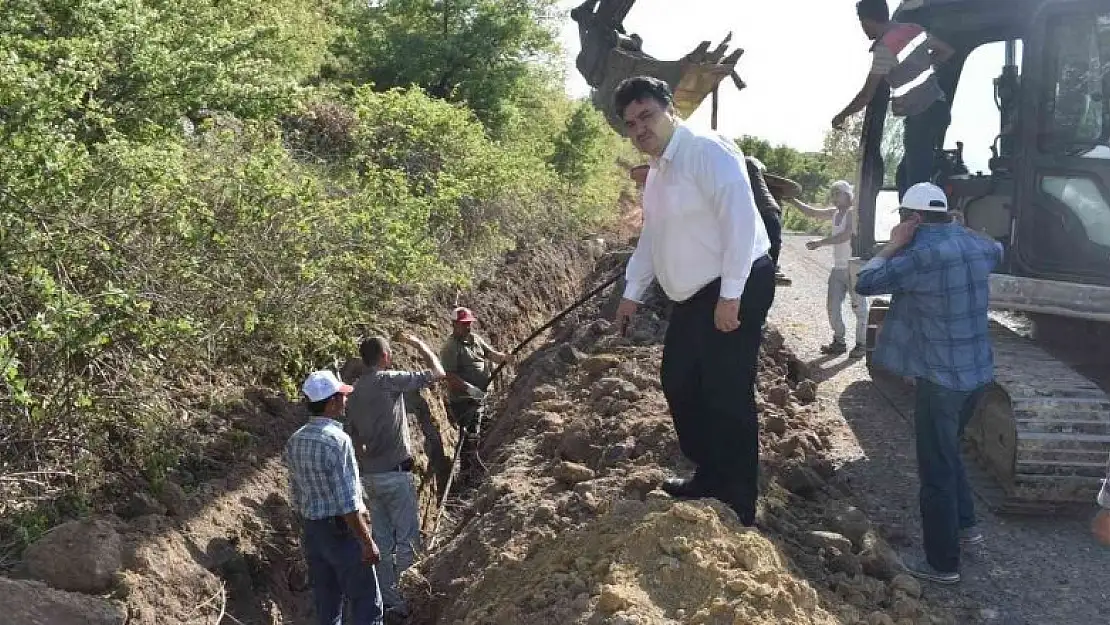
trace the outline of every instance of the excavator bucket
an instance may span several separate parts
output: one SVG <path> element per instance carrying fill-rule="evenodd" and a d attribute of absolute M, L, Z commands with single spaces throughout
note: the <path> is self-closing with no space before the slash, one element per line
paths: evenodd
<path fill-rule="evenodd" d="M 642 51 L 642 43 L 638 35 L 626 35 L 622 22 L 635 0 L 587 0 L 571 12 L 571 16 L 578 24 L 582 48 L 576 60 L 576 67 L 593 89 L 592 102 L 605 116 L 615 131 L 623 134 L 624 124 L 613 107 L 613 97 L 618 85 L 627 78 L 643 75 L 655 77 L 667 83 L 674 94 L 676 112 L 683 117 L 689 117 L 725 78 L 730 77 L 739 90 L 745 86 L 734 70 L 743 49 L 728 52 L 731 33 L 711 51 L 709 41 L 704 41 L 678 61 L 667 61 L 654 58 Z"/>

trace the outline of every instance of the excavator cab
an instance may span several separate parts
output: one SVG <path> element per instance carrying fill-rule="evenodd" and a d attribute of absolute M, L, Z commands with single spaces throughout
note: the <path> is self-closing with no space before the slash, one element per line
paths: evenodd
<path fill-rule="evenodd" d="M 959 212 L 965 224 L 998 240 L 1005 249 L 1004 260 L 991 279 L 991 308 L 1018 311 L 1039 322 L 1103 326 L 1110 318 L 1110 0 L 905 0 L 892 17 L 895 21 L 917 23 L 955 48 L 957 54 L 934 70 L 949 103 L 959 104 L 963 92 L 977 92 L 964 70 L 969 57 L 982 47 L 1001 46 L 1004 51 L 993 81 L 993 103 L 978 102 L 967 111 L 993 104 L 1000 122 L 991 144 L 973 147 L 951 133 L 981 123 L 981 119 L 960 120 L 955 106 L 944 149 L 937 150 L 933 181 L 947 191 L 951 207 Z M 1110 400 L 1095 383 L 1024 338 L 995 327 L 996 379 L 968 430 L 975 451 L 1002 491 L 995 508 L 1043 512 L 1059 501 L 1093 501 L 1110 452 Z M 882 88 L 865 111 L 859 184 L 860 228 L 854 244 L 854 269 L 873 256 L 897 220 L 898 196 L 882 153 L 889 92 Z M 874 305 L 867 344 L 873 346 L 886 309 L 882 301 Z M 972 172 L 965 162 L 965 150 L 990 150 Z"/>

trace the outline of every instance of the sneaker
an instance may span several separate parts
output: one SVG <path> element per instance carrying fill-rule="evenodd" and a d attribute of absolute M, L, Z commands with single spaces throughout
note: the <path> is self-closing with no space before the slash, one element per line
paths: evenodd
<path fill-rule="evenodd" d="M 967 546 L 973 546 L 982 544 L 985 539 L 982 531 L 975 527 L 971 527 L 969 528 L 961 529 L 959 536 L 961 544 Z"/>
<path fill-rule="evenodd" d="M 827 355 L 837 355 L 845 353 L 847 350 L 845 343 L 842 341 L 833 340 L 830 344 L 822 346 L 820 350 L 821 353 Z"/>
<path fill-rule="evenodd" d="M 866 356 L 866 347 L 862 344 L 856 344 L 848 354 L 849 358 L 854 359 L 862 358 Z"/>
<path fill-rule="evenodd" d="M 925 561 L 921 560 L 905 566 L 907 572 L 914 577 L 925 580 L 943 584 L 954 584 L 960 582 L 960 574 L 957 572 L 942 572 L 935 569 Z"/>

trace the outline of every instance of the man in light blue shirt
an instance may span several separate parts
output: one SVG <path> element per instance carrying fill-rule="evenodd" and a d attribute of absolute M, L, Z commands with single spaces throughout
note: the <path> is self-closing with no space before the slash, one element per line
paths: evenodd
<path fill-rule="evenodd" d="M 284 459 L 289 471 L 293 509 L 304 519 L 303 548 L 313 585 L 318 622 L 322 625 L 341 623 L 344 599 L 350 602 L 354 625 L 382 625 L 383 607 L 374 565 L 378 563 L 380 555 L 366 521 L 366 511 L 353 442 L 338 420 L 344 415 L 348 395 L 354 388 L 343 383 L 331 371 L 315 371 L 307 378 L 302 388 L 312 419 L 292 435 L 285 448 Z"/>
<path fill-rule="evenodd" d="M 856 291 L 863 296 L 894 295 L 878 339 L 873 364 L 916 381 L 915 428 L 920 485 L 920 505 L 923 522 L 925 561 L 908 567 L 911 574 L 940 583 L 958 583 L 960 544 L 979 543 L 983 535 L 976 529 L 973 502 L 959 450 L 959 440 L 981 394 L 993 379 L 993 353 L 989 333 L 989 276 L 1002 259 L 1002 244 L 952 221 L 945 192 L 928 182 L 911 186 L 901 201 L 901 223 L 892 231 L 889 243 L 858 273 Z"/>

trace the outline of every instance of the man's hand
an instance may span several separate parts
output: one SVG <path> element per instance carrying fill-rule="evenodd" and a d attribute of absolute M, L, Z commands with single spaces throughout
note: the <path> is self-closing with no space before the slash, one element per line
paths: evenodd
<path fill-rule="evenodd" d="M 739 299 L 726 299 L 722 298 L 718 300 L 714 315 L 715 327 L 722 332 L 731 332 L 740 327 L 739 317 L 740 313 L 739 304 Z"/>
<path fill-rule="evenodd" d="M 1110 509 L 1104 509 L 1097 514 L 1092 523 L 1092 532 L 1098 542 L 1104 546 L 1110 547 Z"/>
<path fill-rule="evenodd" d="M 621 335 L 624 335 L 626 330 L 638 308 L 638 303 L 632 300 L 622 298 L 615 315 L 615 322 Z"/>
<path fill-rule="evenodd" d="M 839 114 L 833 118 L 831 125 L 833 129 L 840 130 L 844 130 L 845 123 L 847 118 L 843 114 Z"/>
<path fill-rule="evenodd" d="M 361 541 L 361 550 L 362 560 L 364 564 L 373 565 L 377 565 L 380 561 L 380 552 L 373 539 L 367 539 Z"/>
<path fill-rule="evenodd" d="M 906 246 L 912 241 L 917 228 L 921 222 L 921 216 L 914 214 L 907 219 L 899 223 L 892 229 L 890 239 L 886 248 L 890 248 L 896 250 Z"/>
<path fill-rule="evenodd" d="M 812 251 L 816 250 L 821 247 L 821 240 L 813 240 L 812 241 L 808 241 L 805 245 L 808 250 Z"/>

